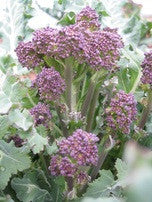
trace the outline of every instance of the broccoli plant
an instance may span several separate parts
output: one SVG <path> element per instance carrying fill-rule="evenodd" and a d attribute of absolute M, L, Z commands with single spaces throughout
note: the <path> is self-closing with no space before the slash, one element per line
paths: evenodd
<path fill-rule="evenodd" d="M 107 0 L 101 2 L 91 1 L 91 3 L 75 1 L 76 9 L 75 14 L 70 1 L 54 1 L 54 10 L 48 10 L 39 5 L 37 1 L 24 1 L 24 14 L 20 19 L 27 18 L 24 22 L 30 36 L 26 37 L 25 27 L 19 27 L 25 31 L 24 37 L 13 38 L 18 42 L 12 56 L 6 55 L 1 58 L 0 69 L 1 80 L 0 85 L 0 200 L 5 201 L 42 202 L 87 201 L 128 201 L 133 202 L 130 188 L 132 183 L 128 180 L 131 168 L 129 159 L 123 161 L 123 154 L 130 155 L 124 150 L 127 141 L 134 141 L 151 149 L 152 75 L 152 51 L 140 43 L 149 31 L 148 23 L 139 18 L 140 22 L 140 34 L 134 26 L 135 15 L 139 14 L 139 6 L 128 1 L 118 2 L 117 9 L 121 11 L 115 16 L 112 6 L 115 7 L 115 0 L 112 4 Z M 36 9 L 44 13 L 51 18 L 55 17 L 59 24 L 55 27 L 48 26 L 33 30 L 28 27 L 28 22 L 33 18 L 31 10 Z M 124 13 L 126 6 L 131 4 L 133 8 L 131 13 L 126 17 Z M 57 7 L 62 13 L 62 18 L 56 17 Z M 137 200 L 139 194 L 133 191 Z M 138 33 L 138 39 L 133 36 Z M 126 148 L 133 149 L 130 145 Z M 119 21 L 119 25 L 113 21 Z M 117 16 L 121 15 L 120 20 Z"/>

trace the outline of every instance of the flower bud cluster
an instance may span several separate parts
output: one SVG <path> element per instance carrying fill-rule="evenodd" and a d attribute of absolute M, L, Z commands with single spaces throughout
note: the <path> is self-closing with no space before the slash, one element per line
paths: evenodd
<path fill-rule="evenodd" d="M 92 31 L 101 29 L 100 28 L 99 17 L 94 9 L 93 9 L 88 6 L 84 8 L 76 17 L 76 22 L 78 23 L 83 27 L 87 29 L 90 29 Z"/>
<path fill-rule="evenodd" d="M 59 99 L 62 93 L 64 92 L 65 88 L 65 82 L 62 78 L 59 72 L 54 69 L 53 67 L 49 68 L 44 67 L 40 73 L 37 76 L 34 82 L 34 86 L 38 88 L 39 94 L 41 99 L 48 101 L 53 101 Z"/>
<path fill-rule="evenodd" d="M 18 135 L 13 135 L 15 136 L 11 136 L 8 140 L 8 142 L 13 141 L 16 147 L 22 147 L 24 143 L 24 140 L 19 137 Z"/>
<path fill-rule="evenodd" d="M 16 51 L 19 61 L 23 66 L 32 67 L 32 68 L 40 64 L 46 56 L 51 57 L 58 60 L 61 60 L 73 56 L 80 64 L 85 63 L 96 70 L 103 68 L 113 71 L 118 69 L 117 65 L 120 55 L 120 50 L 123 46 L 123 42 L 116 29 L 106 28 L 100 31 L 100 25 L 97 12 L 88 6 L 77 15 L 75 24 L 61 28 L 60 30 L 50 28 L 50 27 L 40 29 L 34 32 L 32 41 L 27 43 L 21 42 L 17 47 Z"/>
<path fill-rule="evenodd" d="M 122 91 L 119 91 L 111 101 L 110 106 L 107 110 L 106 108 L 107 120 L 108 126 L 115 131 L 120 131 L 125 134 L 129 134 L 130 132 L 130 127 L 135 118 L 137 111 L 136 106 L 136 102 L 133 95 L 132 94 L 128 94 L 121 90 Z"/>
<path fill-rule="evenodd" d="M 20 42 L 16 49 L 15 50 L 16 53 L 19 61 L 23 66 L 29 68 L 33 68 L 39 65 L 43 61 L 41 57 L 38 55 L 33 46 L 33 43 L 29 41 L 30 42 Z"/>
<path fill-rule="evenodd" d="M 77 129 L 73 134 L 66 139 L 61 140 L 58 144 L 59 148 L 59 153 L 56 155 L 52 157 L 49 168 L 51 172 L 51 174 L 56 176 L 61 175 L 63 176 L 77 178 L 78 182 L 76 183 L 82 184 L 82 183 L 87 181 L 88 177 L 88 175 L 83 171 L 81 169 L 82 166 L 87 166 L 96 165 L 98 160 L 98 151 L 96 143 L 99 139 L 97 138 L 95 134 L 89 133 L 80 129 Z"/>
<path fill-rule="evenodd" d="M 143 84 L 148 84 L 152 85 L 152 51 L 151 51 L 147 53 L 145 53 L 145 58 L 142 64 L 142 66 L 141 64 L 143 71 L 142 69 L 143 76 L 142 74 L 141 80 Z"/>
<path fill-rule="evenodd" d="M 49 106 L 43 103 L 39 103 L 31 109 L 30 112 L 34 119 L 34 122 L 36 126 L 40 124 L 45 125 L 43 126 L 48 127 L 48 123 L 52 117 L 52 115 L 50 111 Z"/>

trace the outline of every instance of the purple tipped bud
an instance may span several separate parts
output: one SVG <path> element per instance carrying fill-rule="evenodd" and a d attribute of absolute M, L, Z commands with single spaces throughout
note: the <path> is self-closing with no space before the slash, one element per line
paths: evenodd
<path fill-rule="evenodd" d="M 137 103 L 136 102 L 133 95 L 129 93 L 130 94 L 128 94 L 121 90 L 122 91 L 119 91 L 111 101 L 110 106 L 107 110 L 106 108 L 107 120 L 108 124 L 110 128 L 116 131 L 118 130 L 124 133 L 125 134 L 129 134 L 130 132 L 130 127 L 132 123 L 135 119 L 137 111 L 136 106 Z"/>
<path fill-rule="evenodd" d="M 40 124 L 45 125 L 43 126 L 48 127 L 48 123 L 52 117 L 49 107 L 49 106 L 43 103 L 39 103 L 31 109 L 30 112 L 34 119 L 34 122 L 36 126 Z"/>
<path fill-rule="evenodd" d="M 152 85 L 152 51 L 148 52 L 150 53 L 145 53 L 145 58 L 142 64 L 142 66 L 141 64 L 143 71 L 142 69 L 143 74 L 141 80 L 143 84 L 148 84 Z"/>
<path fill-rule="evenodd" d="M 52 101 L 59 99 L 61 95 L 65 90 L 65 82 L 60 75 L 53 67 L 49 68 L 45 68 L 45 66 L 39 74 L 38 74 L 34 83 L 34 85 L 38 88 L 41 100 L 42 99 Z"/>
<path fill-rule="evenodd" d="M 20 42 L 15 51 L 17 55 L 19 62 L 25 67 L 29 68 L 33 68 L 39 65 L 42 61 L 42 60 L 38 55 L 36 51 L 34 49 L 32 42 L 28 41 L 30 42 Z"/>
<path fill-rule="evenodd" d="M 72 135 L 66 139 L 62 140 L 59 144 L 59 152 L 63 155 L 69 155 L 69 156 L 77 161 L 78 165 L 86 166 L 87 165 L 96 165 L 98 160 L 98 149 L 96 143 L 99 139 L 98 138 L 95 134 L 89 133 L 80 129 L 77 129 Z"/>

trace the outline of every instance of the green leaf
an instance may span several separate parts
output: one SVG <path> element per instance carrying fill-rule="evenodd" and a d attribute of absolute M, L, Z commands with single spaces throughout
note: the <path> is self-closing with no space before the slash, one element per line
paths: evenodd
<path fill-rule="evenodd" d="M 5 94 L 0 92 L 0 106 L 4 106 L 2 107 L 0 107 L 0 114 L 6 114 L 8 112 L 12 105 L 13 104 Z"/>
<path fill-rule="evenodd" d="M 14 202 L 14 200 L 9 196 L 11 195 L 3 196 L 0 195 L 0 202 Z"/>
<path fill-rule="evenodd" d="M 30 29 L 34 30 L 48 26 L 53 27 L 53 28 L 57 26 L 57 24 L 58 20 L 54 17 L 53 18 L 53 13 L 55 9 L 50 9 L 52 1 L 49 5 L 49 1 L 45 2 L 44 1 L 40 1 L 34 2 L 33 0 L 31 5 L 32 7 L 32 18 L 28 20 L 27 25 Z M 56 2 L 53 3 L 56 5 L 58 5 L 56 0 Z M 60 4 L 59 6 L 61 6 Z M 41 12 L 41 16 L 40 14 Z M 49 6 L 46 6 L 47 5 Z"/>
<path fill-rule="evenodd" d="M 43 151 L 45 146 L 48 145 L 48 139 L 46 136 L 45 138 L 41 136 L 35 128 L 33 128 L 31 133 L 30 133 L 28 137 L 27 135 L 27 141 L 29 146 L 32 150 L 34 154 L 41 153 L 39 152 Z"/>
<path fill-rule="evenodd" d="M 65 14 L 62 19 L 57 23 L 63 25 L 61 26 L 66 26 L 72 24 L 76 23 L 75 22 L 75 13 L 74 12 L 70 12 L 66 14 Z"/>
<path fill-rule="evenodd" d="M 120 159 L 119 158 L 116 160 L 115 167 L 117 171 L 117 174 L 118 180 L 121 180 L 125 178 L 128 172 L 128 169 L 127 164 Z"/>
<path fill-rule="evenodd" d="M 45 126 L 41 125 L 40 125 L 36 127 L 36 129 L 38 133 L 39 134 L 43 137 L 47 137 L 48 133 L 47 128 Z"/>
<path fill-rule="evenodd" d="M 0 107 L 0 114 L 5 114 L 9 111 L 13 104 L 20 104 L 22 98 L 26 96 L 26 88 L 25 88 L 18 82 L 14 76 L 11 76 L 12 72 L 10 71 L 8 71 L 5 75 L 0 69 L 0 76 L 1 80 L 0 85 L 0 106 L 4 106 L 2 107 Z"/>
<path fill-rule="evenodd" d="M 137 169 L 132 172 L 132 173 L 130 186 L 126 187 L 127 197 L 127 201 L 130 202 L 151 202 L 152 196 L 152 168 L 150 166 L 146 166 L 146 161 L 145 164 L 139 168 L 135 168 Z M 140 159 L 138 162 L 138 166 L 140 166 Z"/>
<path fill-rule="evenodd" d="M 2 189 L 2 190 L 6 187 L 8 182 L 10 178 L 13 174 L 17 174 L 18 171 L 22 171 L 30 167 L 30 162 L 31 164 L 30 158 L 26 155 L 28 154 L 22 153 L 21 154 L 20 149 L 15 147 L 13 142 L 8 143 L 4 142 L 6 141 L 0 140 L 0 180 L 0 189 Z"/>
<path fill-rule="evenodd" d="M 0 116 L 0 139 L 2 139 L 2 138 L 7 132 L 9 125 L 9 123 L 8 116 L 4 115 L 2 116 Z"/>
<path fill-rule="evenodd" d="M 1 49 L 4 50 L 4 54 L 7 53 L 11 53 L 9 54 L 15 56 L 14 51 L 15 50 L 18 40 L 18 36 L 22 33 L 24 25 L 23 20 L 24 5 L 23 5 L 22 1 L 18 0 L 4 0 L 3 9 L 1 9 L 1 19 L 2 25 L 0 29 L 0 33 L 1 32 L 3 36 L 2 39 L 3 41 L 1 45 Z"/>
<path fill-rule="evenodd" d="M 24 175 L 24 177 L 29 179 L 36 184 L 42 189 L 44 189 L 48 191 L 49 192 L 51 192 L 52 188 L 50 184 L 43 171 L 39 169 L 33 169 L 35 170 L 31 170 Z"/>
<path fill-rule="evenodd" d="M 48 154 L 51 155 L 57 152 L 58 150 L 58 148 L 56 142 L 54 142 L 51 146 L 49 145 L 46 147 L 47 151 Z"/>
<path fill-rule="evenodd" d="M 121 67 L 119 72 L 118 75 L 118 82 L 119 80 L 118 88 L 123 89 L 126 93 L 130 93 L 130 92 L 134 93 L 140 81 L 141 75 L 141 69 L 140 64 L 143 59 L 143 52 L 136 48 L 134 48 L 136 49 L 131 51 L 128 46 L 122 51 L 123 54 L 120 61 L 118 65 Z M 131 48 L 133 48 L 132 46 Z"/>
<path fill-rule="evenodd" d="M 150 134 L 152 134 L 152 114 L 150 114 L 148 119 L 146 123 L 146 131 Z"/>
<path fill-rule="evenodd" d="M 140 141 L 140 143 L 141 145 L 150 149 L 152 149 L 152 135 L 150 135 L 143 137 Z M 152 128 L 152 125 L 151 126 Z"/>
<path fill-rule="evenodd" d="M 138 69 L 134 68 L 124 68 L 120 70 L 120 75 L 119 73 L 120 77 L 119 75 L 119 81 L 123 87 L 123 90 L 127 93 L 131 92 L 134 86 L 134 84 L 136 80 L 138 77 L 139 72 Z"/>
<path fill-rule="evenodd" d="M 22 179 L 18 178 L 14 178 L 11 183 L 12 187 L 16 192 L 17 196 L 20 201 L 27 202 L 31 201 L 32 202 L 48 202 L 53 201 L 51 196 L 47 190 L 43 189 L 42 189 L 36 184 L 34 178 L 30 179 L 25 176 Z"/>
<path fill-rule="evenodd" d="M 10 55 L 6 55 L 2 57 L 0 57 L 0 68 L 3 73 L 7 73 L 6 72 L 8 69 L 9 68 L 14 66 L 15 65 L 15 61 L 13 59 Z"/>
<path fill-rule="evenodd" d="M 120 200 L 116 198 L 113 198 L 113 197 L 108 197 L 108 198 L 97 198 L 97 199 L 95 199 L 90 197 L 90 198 L 85 198 L 81 202 L 122 202 L 121 198 Z M 79 201 L 80 202 L 80 201 Z"/>
<path fill-rule="evenodd" d="M 11 123 L 16 125 L 17 127 L 21 128 L 25 131 L 27 131 L 33 124 L 32 117 L 30 115 L 28 110 L 24 109 L 22 113 L 19 109 L 16 109 L 12 111 L 9 114 L 9 119 Z"/>
<path fill-rule="evenodd" d="M 110 195 L 110 191 L 112 191 L 108 188 L 114 184 L 114 177 L 111 171 L 107 170 L 103 170 L 101 171 L 100 172 L 100 177 L 91 183 L 90 183 L 86 193 L 85 192 L 84 197 L 91 197 L 95 198 L 108 196 Z"/>

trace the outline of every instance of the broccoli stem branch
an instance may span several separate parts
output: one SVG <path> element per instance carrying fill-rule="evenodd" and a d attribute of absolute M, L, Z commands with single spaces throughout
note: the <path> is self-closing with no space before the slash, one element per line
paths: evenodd
<path fill-rule="evenodd" d="M 65 60 L 65 73 L 66 89 L 66 99 L 67 105 L 69 109 L 70 113 L 71 112 L 73 107 L 72 104 L 72 95 L 73 97 L 72 92 L 72 87 L 73 71 L 73 67 L 72 60 L 73 59 L 69 58 Z"/>
<path fill-rule="evenodd" d="M 90 83 L 86 97 L 82 106 L 81 113 L 82 117 L 86 115 L 87 113 L 87 111 L 91 102 L 93 95 L 95 87 L 95 84 L 92 80 Z"/>
<path fill-rule="evenodd" d="M 87 122 L 86 131 L 89 132 L 91 131 L 92 127 L 93 120 L 96 107 L 96 105 L 100 89 L 98 88 L 100 87 L 97 87 L 94 92 L 92 101 L 90 105 L 87 118 Z"/>
<path fill-rule="evenodd" d="M 148 97 L 147 104 L 147 105 L 144 109 L 142 113 L 141 118 L 139 122 L 138 127 L 141 129 L 143 129 L 147 121 L 147 120 L 152 108 L 152 90 L 150 89 L 148 93 L 147 99 Z"/>

